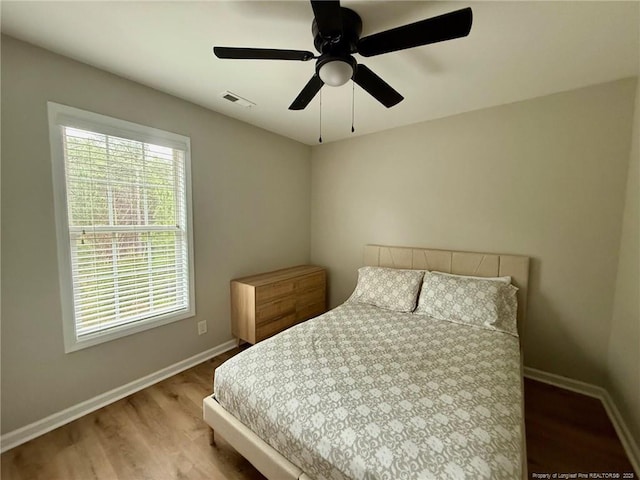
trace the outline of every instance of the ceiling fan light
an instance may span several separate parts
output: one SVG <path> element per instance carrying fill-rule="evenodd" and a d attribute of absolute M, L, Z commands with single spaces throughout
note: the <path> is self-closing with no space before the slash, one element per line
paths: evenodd
<path fill-rule="evenodd" d="M 318 73 L 322 81 L 326 84 L 332 86 L 341 86 L 348 82 L 352 77 L 354 72 L 351 64 L 341 60 L 333 60 L 323 64 L 319 69 Z"/>

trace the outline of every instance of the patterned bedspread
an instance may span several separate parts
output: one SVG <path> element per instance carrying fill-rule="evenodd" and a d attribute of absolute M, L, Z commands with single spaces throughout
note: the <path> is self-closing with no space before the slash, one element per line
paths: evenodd
<path fill-rule="evenodd" d="M 521 477 L 522 421 L 519 339 L 504 333 L 437 320 L 421 315 L 393 312 L 366 305 L 346 303 L 330 312 L 285 331 L 248 349 L 225 362 L 215 371 L 215 397 L 223 407 L 289 460 L 315 479 L 504 479 L 513 480 Z"/>

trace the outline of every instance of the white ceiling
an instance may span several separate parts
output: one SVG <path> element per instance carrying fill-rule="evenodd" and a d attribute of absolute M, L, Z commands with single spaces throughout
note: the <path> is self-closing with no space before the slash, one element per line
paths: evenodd
<path fill-rule="evenodd" d="M 370 58 L 357 57 L 403 95 L 406 100 L 388 110 L 356 85 L 355 92 L 355 134 L 351 133 L 351 83 L 341 87 L 323 87 L 322 104 L 323 141 L 327 142 L 450 115 L 639 74 L 640 2 L 445 2 L 345 1 L 341 2 L 361 15 L 364 26 L 362 36 L 469 6 L 473 8 L 474 23 L 469 37 Z M 314 72 L 314 62 L 219 60 L 212 53 L 212 45 L 314 50 L 310 28 L 313 12 L 307 1 L 127 2 L 1 2 L 1 32 L 182 98 L 221 113 L 311 145 L 317 144 L 319 123 L 318 95 L 304 111 L 288 111 L 288 107 Z M 227 89 L 258 104 L 248 110 L 237 106 L 218 96 Z"/>

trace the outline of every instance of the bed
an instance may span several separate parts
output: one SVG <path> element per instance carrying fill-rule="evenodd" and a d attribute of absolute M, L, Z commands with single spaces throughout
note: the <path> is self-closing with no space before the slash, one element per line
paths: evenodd
<path fill-rule="evenodd" d="M 409 309 L 392 294 L 389 286 L 378 290 L 395 308 L 371 304 L 358 298 L 361 278 L 351 299 L 330 312 L 289 329 L 238 354 L 216 370 L 214 395 L 204 399 L 204 420 L 269 479 L 312 479 L 488 478 L 503 479 L 526 478 L 521 361 L 519 336 L 523 334 L 528 276 L 529 257 L 372 245 L 367 245 L 364 254 L 365 267 L 394 268 L 393 275 L 406 270 L 414 289 L 416 273 L 423 271 L 445 272 L 430 277 L 434 289 L 443 282 L 453 282 L 444 273 L 482 277 L 510 277 L 510 282 L 517 287 L 513 329 L 487 328 L 432 317 L 428 299 Z M 416 296 L 428 292 L 426 276 L 421 278 Z M 464 279 L 470 285 L 494 283 Z"/>

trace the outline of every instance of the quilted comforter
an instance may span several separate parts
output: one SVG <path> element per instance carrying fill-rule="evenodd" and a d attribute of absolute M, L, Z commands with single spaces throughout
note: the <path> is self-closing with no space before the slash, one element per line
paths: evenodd
<path fill-rule="evenodd" d="M 347 303 L 330 312 L 289 329 L 246 350 L 224 363 L 215 371 L 214 396 L 223 407 L 294 464 L 315 480 L 364 479 L 516 479 L 521 477 L 522 433 L 522 396 L 519 339 L 506 333 L 433 319 L 427 316 L 394 312 L 367 305 Z"/>

